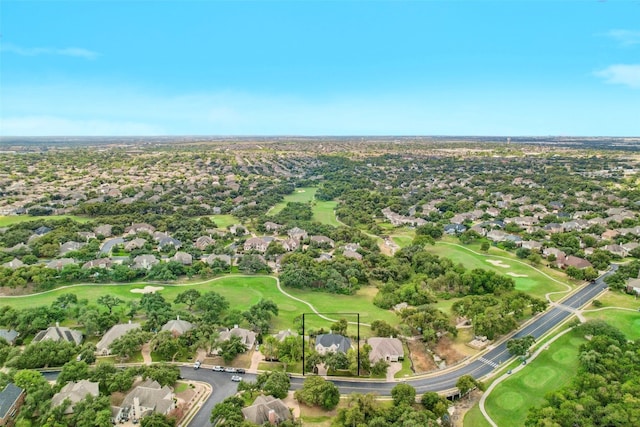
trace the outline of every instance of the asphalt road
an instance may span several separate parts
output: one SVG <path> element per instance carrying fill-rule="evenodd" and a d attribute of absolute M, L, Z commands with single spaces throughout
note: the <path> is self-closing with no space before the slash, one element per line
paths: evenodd
<path fill-rule="evenodd" d="M 481 357 L 442 373 L 414 379 L 408 379 L 404 382 L 413 386 L 419 394 L 430 391 L 441 391 L 453 389 L 459 377 L 467 374 L 477 378 L 485 376 L 511 358 L 504 341 L 487 352 Z M 549 310 L 539 315 L 515 334 L 514 338 L 530 335 L 537 339 L 545 334 L 572 314 L 572 310 L 579 308 L 588 302 L 601 292 L 606 286 L 603 279 L 617 270 L 617 265 L 613 265 L 610 271 L 593 282 L 584 286 L 572 295 L 560 302 L 560 306 L 554 306 Z M 210 414 L 213 407 L 225 398 L 234 394 L 237 389 L 237 384 L 230 381 L 231 374 L 215 372 L 205 368 L 196 371 L 191 368 L 181 368 L 182 376 L 186 379 L 204 381 L 212 385 L 214 391 L 188 427 L 208 426 Z M 392 388 L 398 383 L 330 379 L 339 387 L 341 394 L 360 393 L 375 393 L 379 395 L 390 395 Z M 291 389 L 301 388 L 304 378 L 294 377 L 291 381 Z M 243 377 L 250 381 L 254 379 L 255 375 L 248 374 Z"/>

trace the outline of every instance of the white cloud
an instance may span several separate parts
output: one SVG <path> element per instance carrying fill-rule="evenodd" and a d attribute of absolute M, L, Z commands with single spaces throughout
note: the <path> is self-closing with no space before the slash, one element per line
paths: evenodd
<path fill-rule="evenodd" d="M 630 46 L 640 44 L 640 31 L 627 30 L 619 29 L 613 29 L 606 33 L 605 35 L 613 39 L 619 43 L 623 46 Z"/>
<path fill-rule="evenodd" d="M 616 64 L 595 72 L 595 75 L 604 79 L 605 79 L 606 83 L 626 85 L 633 88 L 640 88 L 640 64 Z"/>
<path fill-rule="evenodd" d="M 95 59 L 99 54 L 87 49 L 74 47 L 60 48 L 45 48 L 39 47 L 31 48 L 27 48 L 15 45 L 11 43 L 3 43 L 0 47 L 0 51 L 12 53 L 24 56 L 55 55 L 77 57 L 87 59 Z"/>

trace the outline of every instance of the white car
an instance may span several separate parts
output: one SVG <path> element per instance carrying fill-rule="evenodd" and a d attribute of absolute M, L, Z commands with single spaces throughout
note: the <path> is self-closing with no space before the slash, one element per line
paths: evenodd
<path fill-rule="evenodd" d="M 199 369 L 201 365 L 201 361 L 199 360 L 198 360 L 194 363 L 194 367 L 192 367 L 196 370 Z"/>
<path fill-rule="evenodd" d="M 231 381 L 238 382 L 242 381 L 242 377 L 237 375 L 234 375 L 231 377 Z"/>
<path fill-rule="evenodd" d="M 219 366 L 215 365 L 217 366 L 213 366 L 212 370 L 218 372 L 223 372 L 224 370 L 225 369 L 221 366 Z"/>

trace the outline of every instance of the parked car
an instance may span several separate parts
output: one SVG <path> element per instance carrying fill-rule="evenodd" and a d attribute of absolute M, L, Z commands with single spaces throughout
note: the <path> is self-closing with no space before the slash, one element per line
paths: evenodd
<path fill-rule="evenodd" d="M 194 364 L 194 368 L 195 370 L 199 369 L 201 365 L 201 361 L 199 360 L 197 360 Z"/>
<path fill-rule="evenodd" d="M 237 372 L 235 368 L 231 367 L 228 367 L 224 369 L 224 372 L 231 373 L 235 373 Z"/>
<path fill-rule="evenodd" d="M 235 371 L 236 373 L 241 374 L 245 374 L 246 372 L 244 368 L 236 368 Z"/>
<path fill-rule="evenodd" d="M 238 382 L 242 381 L 242 377 L 237 375 L 234 375 L 231 377 L 231 381 Z"/>
<path fill-rule="evenodd" d="M 219 366 L 215 365 L 217 366 L 213 366 L 212 370 L 218 372 L 223 372 L 224 370 L 225 369 L 221 366 Z"/>

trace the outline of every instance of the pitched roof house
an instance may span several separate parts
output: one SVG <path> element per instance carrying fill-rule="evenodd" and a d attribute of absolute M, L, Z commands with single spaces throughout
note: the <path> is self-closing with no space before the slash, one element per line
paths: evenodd
<path fill-rule="evenodd" d="M 154 412 L 166 415 L 175 407 L 173 392 L 170 387 L 166 386 L 162 387 L 158 382 L 149 379 L 143 382 L 126 395 L 120 406 L 115 417 L 116 421 L 121 420 L 124 408 L 129 408 L 129 419 L 138 420 Z"/>
<path fill-rule="evenodd" d="M 84 264 L 83 264 L 81 268 L 85 269 L 96 268 L 109 268 L 113 265 L 113 261 L 109 258 L 102 258 L 98 259 L 89 261 Z"/>
<path fill-rule="evenodd" d="M 205 250 L 208 246 L 213 245 L 214 245 L 216 241 L 212 238 L 209 236 L 204 235 L 206 236 L 201 236 L 196 239 L 195 244 L 194 246 L 200 250 Z"/>
<path fill-rule="evenodd" d="M 171 261 L 175 261 L 180 263 L 184 265 L 191 265 L 193 260 L 192 255 L 188 253 L 180 251 L 179 251 L 175 253 L 175 254 L 171 259 Z"/>
<path fill-rule="evenodd" d="M 568 255 L 564 260 L 562 264 L 564 266 L 562 267 L 567 267 L 572 266 L 579 269 L 583 269 L 589 267 L 593 266 L 592 265 L 588 260 L 578 257 L 572 255 Z"/>
<path fill-rule="evenodd" d="M 246 251 L 255 250 L 261 252 L 265 252 L 271 242 L 271 239 L 266 239 L 262 237 L 253 237 L 246 240 L 244 244 L 244 250 Z"/>
<path fill-rule="evenodd" d="M 25 393 L 23 389 L 12 383 L 8 383 L 6 387 L 0 392 L 0 426 L 13 426 L 17 414 L 24 401 Z"/>
<path fill-rule="evenodd" d="M 65 414 L 69 414 L 73 413 L 73 406 L 80 401 L 84 399 L 89 395 L 96 397 L 99 395 L 99 383 L 86 380 L 81 380 L 77 382 L 70 382 L 64 386 L 61 390 L 52 397 L 51 406 L 54 407 L 61 405 L 67 399 L 69 399 L 70 403 L 66 408 L 64 412 Z"/>
<path fill-rule="evenodd" d="M 129 331 L 140 328 L 140 323 L 130 323 L 115 325 L 111 328 L 104 334 L 102 338 L 96 345 L 96 353 L 100 355 L 110 355 L 110 345 L 118 338 L 122 336 Z"/>
<path fill-rule="evenodd" d="M 11 345 L 14 345 L 16 340 L 20 333 L 12 329 L 10 330 L 4 329 L 0 329 L 0 338 L 4 339 L 8 343 Z"/>
<path fill-rule="evenodd" d="M 178 316 L 175 320 L 171 320 L 162 326 L 161 331 L 171 331 L 174 336 L 181 335 L 194 328 L 194 325 L 188 321 L 182 320 Z"/>
<path fill-rule="evenodd" d="M 396 338 L 373 337 L 368 339 L 368 343 L 372 348 L 368 358 L 372 364 L 380 360 L 392 362 L 396 362 L 399 360 L 404 358 L 404 352 L 402 342 Z"/>
<path fill-rule="evenodd" d="M 74 330 L 57 325 L 54 327 L 50 327 L 45 330 L 40 331 L 34 336 L 33 342 L 39 342 L 45 340 L 51 340 L 56 342 L 61 341 L 65 341 L 74 343 L 77 345 L 81 344 L 83 340 L 83 336 L 80 331 Z"/>
<path fill-rule="evenodd" d="M 255 399 L 254 403 L 250 406 L 241 409 L 244 419 L 258 425 L 263 425 L 268 422 L 271 425 L 277 425 L 285 421 L 293 418 L 292 414 L 288 407 L 279 399 L 269 396 L 260 395 Z"/>
<path fill-rule="evenodd" d="M 6 268 L 15 269 L 19 268 L 24 266 L 24 263 L 20 260 L 18 258 L 14 258 L 13 260 L 3 264 L 2 266 Z"/>
<path fill-rule="evenodd" d="M 329 352 L 339 352 L 346 353 L 351 347 L 351 343 L 350 339 L 341 335 L 337 334 L 329 333 L 331 334 L 321 334 L 316 337 L 316 343 L 315 348 L 317 352 L 323 355 Z"/>
<path fill-rule="evenodd" d="M 71 258 L 63 258 L 59 259 L 56 259 L 52 260 L 46 264 L 46 267 L 52 269 L 59 270 L 57 271 L 61 270 L 65 267 L 63 266 L 74 264 L 74 260 Z"/>
<path fill-rule="evenodd" d="M 292 239 L 298 240 L 298 241 L 307 239 L 308 237 L 308 233 L 304 230 L 298 227 L 295 227 L 287 231 L 288 236 Z"/>
<path fill-rule="evenodd" d="M 242 342 L 249 351 L 253 346 L 254 346 L 257 334 L 254 332 L 243 328 L 239 328 L 236 324 L 233 329 L 228 329 L 219 333 L 219 341 L 225 341 L 229 340 L 233 336 L 239 336 Z"/>
<path fill-rule="evenodd" d="M 133 268 L 140 269 L 145 269 L 149 270 L 153 266 L 159 263 L 159 260 L 153 255 L 147 254 L 135 256 Z"/>

